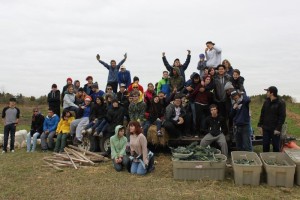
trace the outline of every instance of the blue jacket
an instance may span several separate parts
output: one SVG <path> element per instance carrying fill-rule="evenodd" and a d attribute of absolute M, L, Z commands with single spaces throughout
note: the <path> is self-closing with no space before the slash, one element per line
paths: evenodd
<path fill-rule="evenodd" d="M 121 62 L 117 64 L 114 68 L 110 65 L 109 65 L 106 63 L 100 60 L 99 61 L 101 64 L 109 70 L 108 78 L 107 82 L 118 82 L 118 74 L 120 67 L 125 61 L 126 59 L 124 58 Z"/>
<path fill-rule="evenodd" d="M 234 125 L 239 126 L 251 124 L 250 123 L 249 106 L 250 102 L 250 98 L 248 96 L 244 95 L 241 98 L 243 99 L 237 104 L 239 105 L 238 108 L 234 109 L 232 108 L 230 115 L 232 118 L 233 116 L 233 121 Z"/>
<path fill-rule="evenodd" d="M 118 83 L 120 84 L 122 83 L 126 85 L 126 88 L 128 88 L 131 83 L 131 75 L 130 71 L 126 70 L 124 72 L 120 71 L 118 73 Z"/>
<path fill-rule="evenodd" d="M 48 130 L 50 132 L 55 131 L 59 122 L 59 118 L 55 113 L 51 118 L 48 116 L 45 117 L 43 125 L 43 131 L 44 131 Z"/>

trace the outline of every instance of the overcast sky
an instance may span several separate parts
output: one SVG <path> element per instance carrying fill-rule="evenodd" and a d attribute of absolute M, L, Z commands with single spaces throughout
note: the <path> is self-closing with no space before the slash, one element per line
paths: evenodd
<path fill-rule="evenodd" d="M 162 62 L 161 54 L 164 50 L 170 63 L 177 57 L 184 63 L 187 53 L 187 48 L 191 50 L 192 59 L 186 73 L 187 77 L 196 70 L 199 54 L 204 52 L 206 41 L 212 41 L 223 50 L 222 59 L 228 59 L 234 68 L 240 69 L 241 75 L 245 77 L 245 86 L 249 95 L 260 94 L 264 93 L 263 89 L 273 85 L 277 86 L 280 94 L 290 95 L 300 101 L 300 74 L 299 70 L 300 56 L 300 1 L 294 0 L 279 1 L 255 0 L 208 0 L 204 1 L 196 0 L 181 1 L 177 0 L 122 0 L 118 1 L 108 0 L 91 0 L 87 1 L 71 0 L 67 1 L 59 0 L 44 1 L 32 0 L 0 0 L 0 91 L 38 97 L 49 92 L 53 83 L 57 84 L 60 90 L 65 84 L 67 77 L 80 80 L 82 85 L 86 82 L 85 77 L 91 74 L 100 85 L 100 89 L 104 89 L 107 80 L 108 70 L 101 65 L 95 58 L 97 53 L 101 54 L 101 59 L 107 62 L 114 58 L 118 63 L 127 51 L 128 58 L 124 65 L 131 71 L 131 76 L 138 76 L 141 83 L 145 88 L 148 82 L 156 82 L 160 80 L 162 72 L 165 68 Z"/>

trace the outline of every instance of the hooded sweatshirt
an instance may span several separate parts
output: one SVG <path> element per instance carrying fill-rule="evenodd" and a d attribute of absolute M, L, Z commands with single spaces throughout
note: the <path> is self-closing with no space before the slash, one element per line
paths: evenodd
<path fill-rule="evenodd" d="M 117 125 L 115 128 L 115 136 L 114 134 L 111 138 L 110 136 L 111 153 L 111 158 L 113 159 L 117 158 L 122 157 L 125 155 L 126 155 L 126 151 L 125 151 L 127 143 L 127 138 L 124 136 L 120 137 L 119 138 L 118 133 L 121 127 L 122 128 L 124 127 L 121 125 Z"/>
<path fill-rule="evenodd" d="M 175 87 L 178 89 L 176 90 L 179 91 L 183 88 L 184 84 L 184 79 L 181 74 L 180 69 L 177 67 L 172 68 L 175 69 L 177 73 L 175 74 L 177 75 L 173 74 L 173 75 L 170 79 L 170 88 L 172 92 Z"/>

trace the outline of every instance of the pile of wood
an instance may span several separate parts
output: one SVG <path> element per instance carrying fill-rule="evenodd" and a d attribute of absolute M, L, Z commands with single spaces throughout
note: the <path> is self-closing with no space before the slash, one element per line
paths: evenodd
<path fill-rule="evenodd" d="M 53 156 L 48 157 L 44 157 L 43 160 L 45 164 L 44 166 L 47 167 L 51 167 L 59 171 L 63 171 L 64 170 L 60 167 L 72 167 L 76 169 L 81 168 L 79 167 L 93 166 L 98 162 L 108 161 L 110 159 L 102 155 L 88 151 L 78 147 L 72 145 L 68 145 L 70 146 L 64 148 L 64 153 L 58 154 L 60 153 L 53 153 Z"/>

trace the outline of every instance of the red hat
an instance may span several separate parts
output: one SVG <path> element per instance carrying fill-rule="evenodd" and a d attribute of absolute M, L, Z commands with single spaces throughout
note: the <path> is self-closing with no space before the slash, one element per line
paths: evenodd
<path fill-rule="evenodd" d="M 69 81 L 73 82 L 72 79 L 73 78 L 68 77 L 67 79 L 67 83 Z"/>
<path fill-rule="evenodd" d="M 93 77 L 91 76 L 87 76 L 86 79 L 87 82 L 90 78 L 91 79 L 93 80 Z"/>
<path fill-rule="evenodd" d="M 84 100 L 87 101 L 85 100 L 92 101 L 92 98 L 90 96 L 86 96 Z"/>

